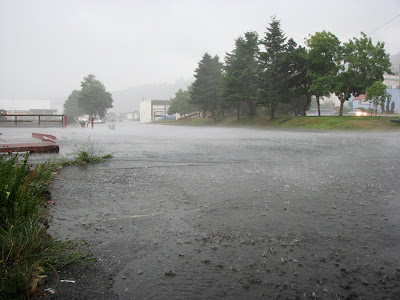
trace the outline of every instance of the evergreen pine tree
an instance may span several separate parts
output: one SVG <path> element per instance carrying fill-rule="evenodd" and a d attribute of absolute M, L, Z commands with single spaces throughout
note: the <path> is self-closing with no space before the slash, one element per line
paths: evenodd
<path fill-rule="evenodd" d="M 192 85 L 192 89 L 190 91 L 190 103 L 195 105 L 201 109 L 203 113 L 203 117 L 205 117 L 207 112 L 211 112 L 213 119 L 216 120 L 219 106 L 221 81 L 222 77 L 222 63 L 219 62 L 219 57 L 217 56 L 212 57 L 207 53 L 205 53 L 202 59 L 199 63 L 194 75 L 195 79 Z"/>
<path fill-rule="evenodd" d="M 258 59 L 259 50 L 258 46 L 259 42 L 257 32 L 247 32 L 243 37 L 239 37 L 235 42 L 235 48 L 232 52 L 227 54 L 225 58 L 225 73 L 223 77 L 223 93 L 224 103 L 229 107 L 236 107 L 237 118 L 239 121 L 240 117 L 241 111 L 244 110 L 243 105 L 245 104 L 251 118 L 255 116 L 255 102 L 257 95 L 257 81 Z"/>
<path fill-rule="evenodd" d="M 288 95 L 288 83 L 287 72 L 285 72 L 284 63 L 284 57 L 287 46 L 285 42 L 286 38 L 283 33 L 280 27 L 280 21 L 273 17 L 270 23 L 264 38 L 261 42 L 265 49 L 266 50 L 260 53 L 260 65 L 261 69 L 260 78 L 260 91 L 261 91 L 259 103 L 266 106 L 269 110 L 271 119 L 275 118 L 275 113 L 278 107 L 279 101 L 285 101 Z"/>

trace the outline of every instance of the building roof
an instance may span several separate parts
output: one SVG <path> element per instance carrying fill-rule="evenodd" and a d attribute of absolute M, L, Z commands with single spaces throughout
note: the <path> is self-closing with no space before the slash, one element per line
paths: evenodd
<path fill-rule="evenodd" d="M 146 100 L 141 102 L 150 102 L 152 106 L 153 105 L 170 105 L 172 102 L 172 100 Z"/>
<path fill-rule="evenodd" d="M 354 98 L 353 100 L 365 100 L 366 99 L 366 95 L 364 94 L 360 94 L 360 95 Z"/>

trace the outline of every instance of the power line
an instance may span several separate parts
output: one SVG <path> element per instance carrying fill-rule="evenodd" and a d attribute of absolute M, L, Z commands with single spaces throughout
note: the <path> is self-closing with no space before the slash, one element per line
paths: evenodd
<path fill-rule="evenodd" d="M 368 35 L 370 35 L 380 29 L 388 24 L 397 18 L 400 17 L 400 14 L 397 15 L 390 20 L 385 23 L 379 27 L 367 34 Z"/>

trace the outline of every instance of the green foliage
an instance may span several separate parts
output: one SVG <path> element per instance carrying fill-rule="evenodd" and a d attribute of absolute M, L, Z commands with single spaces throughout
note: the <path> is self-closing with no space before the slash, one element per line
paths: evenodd
<path fill-rule="evenodd" d="M 354 38 L 347 43 L 344 44 L 346 50 L 345 63 L 347 62 L 349 67 L 357 77 L 356 79 L 358 90 L 356 92 L 357 94 L 364 93 L 367 87 L 371 86 L 376 81 L 383 81 L 383 74 L 386 72 L 392 74 L 390 67 L 391 65 L 389 54 L 384 50 L 384 43 L 378 42 L 375 46 L 372 42 L 371 38 L 367 37 L 365 33 L 361 33 L 361 38 Z"/>
<path fill-rule="evenodd" d="M 48 177 L 51 170 L 43 166 L 37 166 L 33 168 L 29 165 L 27 154 L 21 161 L 19 155 L 10 157 L 0 156 L 0 251 L 1 255 L 0 264 L 0 299 L 25 299 L 35 290 L 40 279 L 45 277 L 46 268 L 58 266 L 62 263 L 74 261 L 67 252 L 68 245 L 54 239 L 47 234 L 43 220 L 42 192 L 45 185 L 43 179 Z"/>
<path fill-rule="evenodd" d="M 288 74 L 285 63 L 285 54 L 287 50 L 286 38 L 283 33 L 280 26 L 280 21 L 272 18 L 264 38 L 261 42 L 265 49 L 265 51 L 260 52 L 260 95 L 261 97 L 259 103 L 268 107 L 271 119 L 275 118 L 275 113 L 278 107 L 279 102 L 287 100 L 289 96 L 288 93 L 289 91 L 288 86 L 289 82 Z"/>
<path fill-rule="evenodd" d="M 6 298 L 0 299 L 26 299 L 35 291 L 41 279 L 46 278 L 45 274 L 49 271 L 80 260 L 86 255 L 77 251 L 72 243 L 67 243 L 56 240 L 47 233 L 38 215 L 23 218 L 20 218 L 7 229 L 0 229 L 0 244 L 1 250 L 0 273 L 1 278 L 0 285 L 0 295 Z"/>
<path fill-rule="evenodd" d="M 77 157 L 73 160 L 67 163 L 69 165 L 80 165 L 90 163 L 98 163 L 103 162 L 108 159 L 112 157 L 110 154 L 105 155 L 103 156 L 99 156 L 83 150 L 84 151 L 79 152 Z"/>
<path fill-rule="evenodd" d="M 194 75 L 195 79 L 192 85 L 192 89 L 190 91 L 190 103 L 196 106 L 203 111 L 205 117 L 207 111 L 211 112 L 213 119 L 216 120 L 217 118 L 217 111 L 219 106 L 220 96 L 220 91 L 222 76 L 222 63 L 219 62 L 218 56 L 211 57 L 208 53 L 205 53 L 202 59 L 199 63 Z"/>
<path fill-rule="evenodd" d="M 0 251 L 1 255 L 0 262 L 0 299 L 27 299 L 34 292 L 40 281 L 50 269 L 59 268 L 67 264 L 81 260 L 87 255 L 76 248 L 76 244 L 57 241 L 46 232 L 46 217 L 44 209 L 43 191 L 47 184 L 54 179 L 56 172 L 64 165 L 71 165 L 100 162 L 112 157 L 110 155 L 98 156 L 94 153 L 92 145 L 80 147 L 75 159 L 70 161 L 64 160 L 49 162 L 32 167 L 29 163 L 29 157 L 27 153 L 21 161 L 20 156 L 0 156 Z"/>
<path fill-rule="evenodd" d="M 226 54 L 221 86 L 221 65 L 218 61 L 218 57 L 212 57 L 206 53 L 200 62 L 195 72 L 195 81 L 190 92 L 190 102 L 204 112 L 212 112 L 214 120 L 218 109 L 226 115 L 236 112 L 238 120 L 242 116 L 247 114 L 251 117 L 255 116 L 258 108 L 263 106 L 273 119 L 276 113 L 288 113 L 305 116 L 306 111 L 310 106 L 312 95 L 316 100 L 317 106 L 320 116 L 320 100 L 335 93 L 341 101 L 339 115 L 343 114 L 343 103 L 351 97 L 366 92 L 366 88 L 372 85 L 376 81 L 382 81 L 384 72 L 391 73 L 389 56 L 384 49 L 384 43 L 378 42 L 375 46 L 365 34 L 361 32 L 361 38 L 354 38 L 347 43 L 342 43 L 333 33 L 325 31 L 317 32 L 306 40 L 307 48 L 297 46 L 294 40 L 290 39 L 286 42 L 286 38 L 281 29 L 280 22 L 273 17 L 261 42 L 264 48 L 262 52 L 258 50 L 259 43 L 257 33 L 249 31 L 235 41 L 235 49 L 230 53 Z M 389 111 L 389 100 L 385 110 Z"/>
<path fill-rule="evenodd" d="M 83 109 L 79 107 L 78 101 L 80 96 L 80 91 L 74 90 L 70 95 L 64 104 L 64 114 L 67 115 L 67 119 L 69 123 L 75 122 L 78 117 L 83 114 L 84 114 Z"/>
<path fill-rule="evenodd" d="M 77 146 L 76 152 L 76 156 L 74 159 L 67 161 L 63 161 L 64 166 L 65 165 L 77 165 L 98 163 L 103 162 L 108 159 L 112 158 L 112 154 L 100 155 L 95 151 L 93 144 L 92 144 L 89 136 L 87 143 L 80 146 Z"/>
<path fill-rule="evenodd" d="M 377 81 L 372 85 L 366 89 L 366 100 L 370 100 L 374 104 L 376 108 L 376 113 L 377 111 L 378 105 L 383 105 L 388 95 L 386 91 L 387 87 L 382 81 Z"/>
<path fill-rule="evenodd" d="M 195 105 L 194 107 L 194 105 L 190 103 L 190 94 L 189 90 L 185 90 L 179 89 L 177 93 L 176 91 L 175 97 L 172 101 L 172 102 L 168 110 L 168 114 L 171 115 L 177 113 L 184 115 L 195 112 L 197 110 Z"/>
<path fill-rule="evenodd" d="M 296 116 L 300 115 L 305 116 L 307 111 L 310 107 L 311 103 L 311 95 L 309 91 L 312 83 L 311 77 L 307 75 L 308 69 L 308 52 L 304 47 L 298 46 L 298 48 L 296 44 L 291 38 L 288 42 L 288 50 L 285 56 L 285 62 L 288 75 L 289 99 L 289 104 L 294 115 Z"/>
<path fill-rule="evenodd" d="M 225 64 L 224 69 L 225 73 L 223 77 L 223 97 L 225 106 L 229 108 L 232 107 L 236 108 L 237 118 L 240 119 L 240 114 L 243 109 L 243 104 L 247 105 L 250 117 L 255 117 L 255 104 L 257 97 L 258 88 L 257 83 L 259 44 L 258 36 L 256 32 L 246 32 L 243 37 L 238 38 L 235 43 L 235 48 L 232 52 L 227 54 L 225 58 Z"/>
<path fill-rule="evenodd" d="M 86 77 L 84 79 L 81 83 L 82 88 L 78 100 L 78 105 L 83 109 L 84 113 L 89 115 L 93 117 L 98 117 L 102 118 L 106 115 L 107 109 L 112 108 L 113 100 L 111 94 L 107 92 L 103 84 L 99 80 L 98 81 L 92 73 Z"/>
<path fill-rule="evenodd" d="M 387 90 L 387 86 L 381 81 L 376 81 L 371 86 L 366 89 L 366 100 L 372 100 L 377 101 L 380 103 L 385 101 L 387 95 L 386 88 Z"/>
<path fill-rule="evenodd" d="M 389 55 L 385 52 L 384 43 L 378 42 L 375 46 L 372 42 L 371 38 L 368 38 L 363 32 L 360 39 L 354 38 L 343 45 L 342 51 L 339 62 L 341 69 L 334 82 L 334 91 L 341 102 L 340 112 L 339 115 L 342 115 L 343 103 L 349 99 L 352 95 L 356 96 L 360 94 L 365 93 L 367 88 L 372 85 L 377 81 L 383 81 L 384 71 L 391 75 L 391 65 Z"/>
<path fill-rule="evenodd" d="M 0 187 L 0 228 L 6 229 L 19 218 L 23 218 L 37 213 L 38 205 L 41 200 L 40 195 L 43 185 L 39 182 L 37 174 L 37 168 L 31 171 L 28 164 L 28 155 L 25 156 L 21 163 L 17 155 L 7 160 L 4 156 L 0 156 L 0 172 L 1 176 Z"/>
<path fill-rule="evenodd" d="M 320 116 L 320 106 L 319 102 L 322 97 L 329 96 L 333 89 L 333 83 L 340 67 L 337 63 L 341 52 L 340 41 L 335 35 L 330 32 L 323 31 L 316 33 L 307 40 L 307 46 L 310 48 L 308 56 L 308 72 L 307 74 L 312 80 L 309 90 L 310 94 L 315 96 L 317 101 L 318 113 Z"/>

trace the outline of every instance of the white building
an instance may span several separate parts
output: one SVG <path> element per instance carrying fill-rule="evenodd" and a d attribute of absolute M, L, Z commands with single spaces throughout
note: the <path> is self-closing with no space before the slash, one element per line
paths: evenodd
<path fill-rule="evenodd" d="M 400 89 L 400 76 L 398 75 L 391 75 L 385 74 L 383 83 L 387 86 L 388 89 Z"/>
<path fill-rule="evenodd" d="M 168 114 L 168 109 L 172 102 L 172 100 L 149 100 L 145 101 L 140 102 L 140 122 L 143 123 L 149 123 L 160 120 L 161 119 Z"/>

